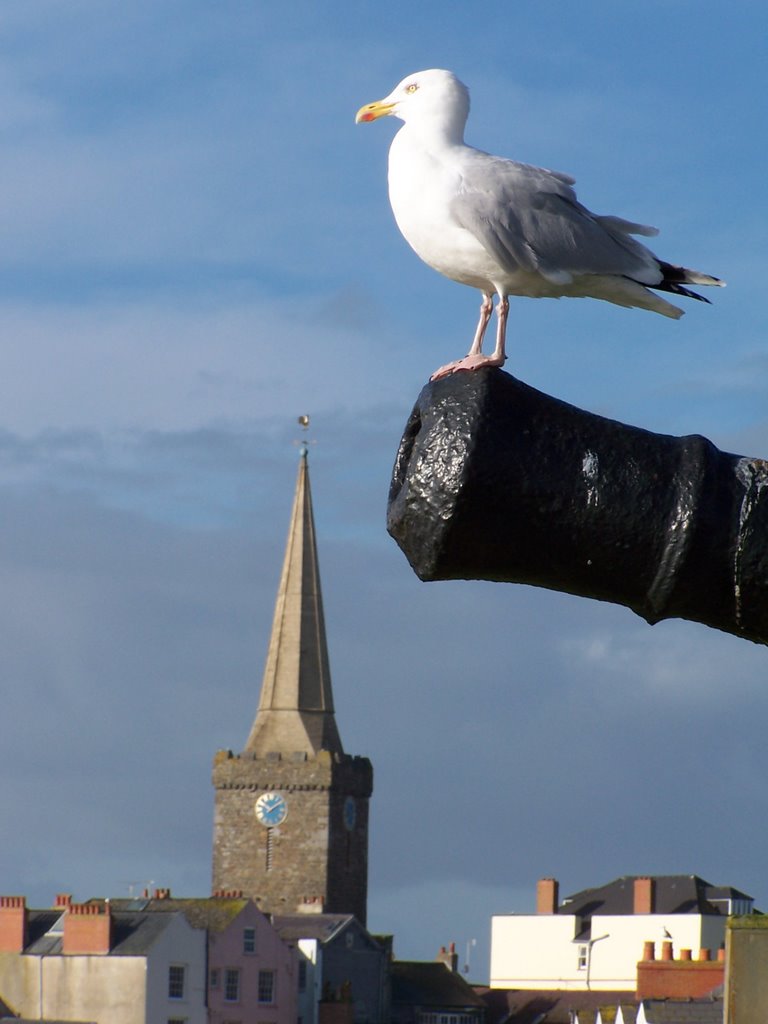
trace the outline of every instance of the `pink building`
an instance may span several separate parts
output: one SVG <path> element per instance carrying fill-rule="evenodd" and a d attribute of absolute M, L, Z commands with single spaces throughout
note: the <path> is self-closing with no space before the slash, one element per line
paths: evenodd
<path fill-rule="evenodd" d="M 113 900 L 112 907 L 123 903 L 138 904 L 147 912 L 181 912 L 193 928 L 206 930 L 208 938 L 208 1024 L 295 1024 L 297 1017 L 297 951 L 281 939 L 268 917 L 259 910 L 253 901 L 234 892 L 219 892 L 207 898 L 173 898 L 168 890 L 156 890 L 153 898 L 127 901 Z"/>
<path fill-rule="evenodd" d="M 208 927 L 209 957 L 209 1024 L 224 1024 L 237 1018 L 242 1024 L 295 1024 L 297 1017 L 297 951 L 281 939 L 269 920 L 250 899 L 215 897 L 193 902 L 206 903 L 211 907 Z M 237 1006 L 242 1011 L 235 1017 L 234 1011 Z"/>

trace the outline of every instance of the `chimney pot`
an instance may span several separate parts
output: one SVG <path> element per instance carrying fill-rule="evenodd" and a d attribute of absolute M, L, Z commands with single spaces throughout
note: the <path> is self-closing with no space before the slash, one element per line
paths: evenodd
<path fill-rule="evenodd" d="M 673 961 L 673 945 L 672 941 L 666 940 L 662 944 L 662 955 L 661 957 L 662 961 Z"/>
<path fill-rule="evenodd" d="M 442 963 L 451 971 L 455 973 L 458 968 L 458 956 L 455 951 L 455 943 L 451 943 L 450 949 L 446 949 L 446 947 L 442 946 L 436 960 Z"/>
<path fill-rule="evenodd" d="M 655 961 L 655 941 L 645 941 L 644 946 L 643 961 Z"/>
<path fill-rule="evenodd" d="M 688 948 L 680 948 L 680 961 L 692 961 L 692 950 Z"/>
<path fill-rule="evenodd" d="M 710 949 L 706 948 L 700 948 L 698 957 L 699 961 L 711 961 L 711 953 Z"/>

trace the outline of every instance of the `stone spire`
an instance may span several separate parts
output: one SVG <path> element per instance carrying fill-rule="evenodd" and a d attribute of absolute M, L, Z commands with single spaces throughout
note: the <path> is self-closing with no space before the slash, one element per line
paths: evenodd
<path fill-rule="evenodd" d="M 281 578 L 279 586 L 259 706 L 245 749 L 261 757 L 273 752 L 289 755 L 301 752 L 313 757 L 321 750 L 342 754 L 343 749 L 335 721 L 307 459 L 307 445 L 302 445 L 296 488 Z"/>

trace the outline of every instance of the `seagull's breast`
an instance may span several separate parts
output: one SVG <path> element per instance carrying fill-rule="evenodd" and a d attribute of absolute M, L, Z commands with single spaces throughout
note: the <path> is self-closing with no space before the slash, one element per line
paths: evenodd
<path fill-rule="evenodd" d="M 451 213 L 451 203 L 463 185 L 459 161 L 448 147 L 432 147 L 411 142 L 402 129 L 392 142 L 389 160 L 389 198 L 396 222 L 405 239 L 423 261 L 447 277 L 485 290 L 493 288 L 501 270 L 498 264 L 473 234 L 461 226 Z"/>

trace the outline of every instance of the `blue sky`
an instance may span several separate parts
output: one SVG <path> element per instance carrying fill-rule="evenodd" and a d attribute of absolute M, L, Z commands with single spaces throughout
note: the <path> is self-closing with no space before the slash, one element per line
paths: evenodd
<path fill-rule="evenodd" d="M 440 4 L 290 3 L 279 11 L 257 2 L 5 0 L 0 11 L 0 566 L 4 854 L 1 889 L 46 904 L 58 890 L 114 896 L 151 880 L 186 895 L 209 888 L 213 752 L 243 745 L 255 710 L 296 471 L 296 415 L 309 412 L 316 441 L 310 455 L 338 719 L 345 747 L 374 761 L 370 927 L 395 933 L 398 956 L 430 959 L 445 942 L 475 939 L 471 974 L 485 976 L 490 913 L 531 910 L 536 877 L 555 874 L 568 892 L 626 873 L 693 873 L 744 889 L 768 908 L 765 720 L 768 709 L 766 650 L 690 623 L 645 624 L 626 610 L 531 588 L 477 583 L 420 584 L 383 527 L 391 465 L 410 409 L 431 370 L 466 351 L 476 320 L 477 295 L 422 266 L 396 231 L 386 196 L 386 153 L 396 122 L 355 127 L 354 113 L 412 71 L 434 66 L 453 69 L 472 89 L 468 141 L 489 151 L 572 173 L 587 207 L 659 226 L 658 255 L 726 278 L 711 307 L 691 302 L 681 322 L 592 301 L 512 301 L 508 371 L 557 398 L 658 432 L 703 434 L 728 451 L 764 456 L 768 448 L 768 358 L 763 291 L 766 262 L 764 4 L 645 3 Z"/>

